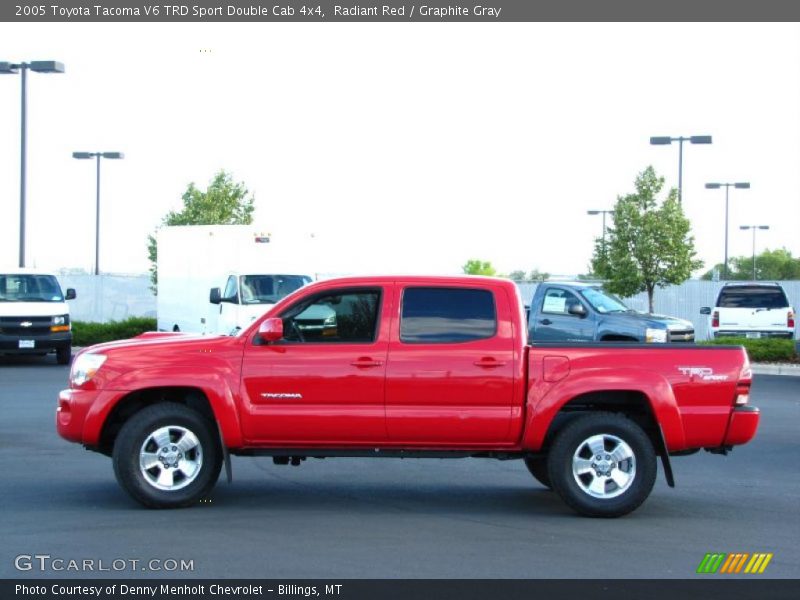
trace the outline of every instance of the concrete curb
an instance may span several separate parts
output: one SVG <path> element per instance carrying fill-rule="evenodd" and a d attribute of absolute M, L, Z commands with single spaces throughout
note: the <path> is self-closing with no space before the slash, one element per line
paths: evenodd
<path fill-rule="evenodd" d="M 800 365 L 794 364 L 781 364 L 759 363 L 753 363 L 751 366 L 753 374 L 758 375 L 779 375 L 800 377 Z"/>

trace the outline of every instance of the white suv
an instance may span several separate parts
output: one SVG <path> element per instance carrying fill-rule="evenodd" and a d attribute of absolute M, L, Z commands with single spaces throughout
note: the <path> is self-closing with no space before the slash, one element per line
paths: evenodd
<path fill-rule="evenodd" d="M 784 290 L 778 283 L 756 282 L 728 282 L 721 288 L 714 308 L 703 307 L 700 312 L 709 316 L 709 339 L 727 336 L 754 338 L 773 337 L 790 339 L 794 337 L 795 321 L 795 313 L 789 302 Z"/>

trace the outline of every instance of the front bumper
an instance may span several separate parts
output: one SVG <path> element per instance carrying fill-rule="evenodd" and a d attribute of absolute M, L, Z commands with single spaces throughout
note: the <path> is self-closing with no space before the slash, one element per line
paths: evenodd
<path fill-rule="evenodd" d="M 62 347 L 67 347 L 71 345 L 72 341 L 72 332 L 60 332 L 51 334 L 37 334 L 22 336 L 16 335 L 0 334 L 0 354 L 38 354 L 50 352 Z"/>
<path fill-rule="evenodd" d="M 729 446 L 739 445 L 747 443 L 752 440 L 756 433 L 760 419 L 760 412 L 757 407 L 745 406 L 735 407 L 731 413 L 725 438 L 724 445 Z"/>
<path fill-rule="evenodd" d="M 102 426 L 108 414 L 120 396 L 124 396 L 127 392 L 96 390 L 66 389 L 59 393 L 56 415 L 56 428 L 59 435 L 69 441 L 83 444 L 87 446 L 95 446 L 99 444 Z"/>

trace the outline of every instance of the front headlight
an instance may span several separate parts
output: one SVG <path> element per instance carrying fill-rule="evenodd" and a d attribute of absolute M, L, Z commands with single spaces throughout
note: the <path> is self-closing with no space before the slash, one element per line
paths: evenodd
<path fill-rule="evenodd" d="M 52 321 L 52 325 L 64 325 L 68 323 L 68 315 L 59 315 L 57 316 L 53 316 Z"/>
<path fill-rule="evenodd" d="M 668 333 L 666 329 L 657 329 L 647 328 L 646 330 L 645 341 L 648 343 L 666 343 Z"/>
<path fill-rule="evenodd" d="M 70 377 L 71 384 L 75 386 L 81 386 L 92 379 L 103 364 L 107 357 L 101 354 L 85 353 L 78 356 L 73 362 Z"/>
<path fill-rule="evenodd" d="M 323 325 L 326 326 L 331 326 L 336 325 L 336 316 L 335 314 L 330 316 L 325 319 Z"/>

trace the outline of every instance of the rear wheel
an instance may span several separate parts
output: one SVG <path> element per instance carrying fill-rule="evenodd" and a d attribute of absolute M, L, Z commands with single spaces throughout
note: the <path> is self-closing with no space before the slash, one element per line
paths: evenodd
<path fill-rule="evenodd" d="M 545 456 L 532 456 L 524 458 L 524 461 L 527 468 L 536 480 L 547 488 L 552 488 L 552 486 L 548 472 L 547 457 Z"/>
<path fill-rule="evenodd" d="M 640 506 L 649 495 L 654 485 L 657 471 L 656 456 L 652 443 L 645 432 L 635 423 L 621 414 L 599 412 L 579 417 L 564 427 L 557 435 L 548 455 L 548 471 L 553 488 L 569 506 L 583 515 L 595 517 L 616 517 L 628 514 Z"/>
<path fill-rule="evenodd" d="M 150 406 L 135 414 L 121 429 L 114 444 L 113 457 L 114 472 L 120 485 L 136 500 L 147 507 L 158 508 L 174 508 L 192 505 L 207 495 L 216 482 L 220 472 L 222 454 L 219 440 L 213 432 L 212 424 L 195 411 L 183 405 L 172 403 L 164 403 Z"/>

